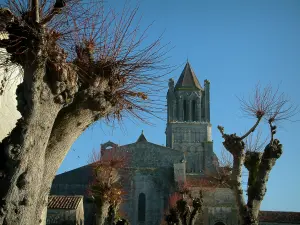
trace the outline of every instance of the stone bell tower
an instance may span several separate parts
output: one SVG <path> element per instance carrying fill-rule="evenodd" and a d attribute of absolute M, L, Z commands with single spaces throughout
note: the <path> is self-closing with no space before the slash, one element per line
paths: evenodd
<path fill-rule="evenodd" d="M 210 82 L 207 80 L 204 81 L 204 89 L 200 84 L 196 76 L 189 63 L 187 62 L 175 86 L 173 78 L 169 80 L 169 87 L 167 95 L 167 117 L 166 140 L 166 146 L 175 149 L 185 152 L 187 163 L 187 173 L 201 173 L 210 168 L 212 163 L 212 157 L 214 156 L 212 139 L 211 135 L 210 112 Z"/>

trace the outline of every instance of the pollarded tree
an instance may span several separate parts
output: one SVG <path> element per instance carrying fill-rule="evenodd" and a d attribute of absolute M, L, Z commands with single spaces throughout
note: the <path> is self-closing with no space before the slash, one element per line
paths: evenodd
<path fill-rule="evenodd" d="M 159 87 L 157 69 L 166 69 L 162 64 L 164 55 L 164 47 L 159 46 L 160 38 L 149 45 L 144 44 L 145 32 L 141 32 L 138 27 L 132 27 L 137 10 L 124 10 L 119 16 L 112 11 L 104 14 L 102 1 L 83 1 L 75 0 L 65 1 L 61 0 L 53 1 L 40 0 L 26 1 L 7 0 L 7 8 L 0 8 L 0 16 L 1 26 L 7 38 L 0 40 L 0 47 L 6 50 L 7 54 L 1 54 L 1 67 L 5 67 L 11 64 L 18 65 L 22 69 L 23 79 L 16 92 L 18 104 L 17 109 L 22 114 L 15 127 L 11 132 L 0 144 L 0 224 L 9 225 L 19 225 L 38 224 L 42 222 L 42 213 L 46 206 L 50 187 L 56 172 L 73 143 L 84 130 L 96 121 L 107 118 L 115 118 L 120 119 L 124 113 L 132 114 L 140 118 L 139 111 L 150 112 L 147 106 L 152 102 L 147 99 L 154 87 Z"/>
<path fill-rule="evenodd" d="M 279 140 L 274 138 L 276 133 L 277 127 L 274 123 L 280 120 L 288 119 L 296 114 L 296 108 L 291 105 L 285 95 L 278 92 L 278 89 L 274 91 L 271 86 L 262 89 L 258 84 L 254 93 L 254 96 L 248 100 L 244 99 L 240 99 L 243 111 L 250 116 L 256 118 L 256 122 L 251 129 L 241 136 L 236 135 L 236 133 L 230 134 L 226 134 L 223 127 L 217 126 L 224 140 L 223 144 L 226 150 L 232 157 L 232 167 L 226 166 L 227 169 L 219 173 L 215 180 L 216 181 L 228 184 L 234 192 L 239 212 L 240 221 L 242 225 L 259 225 L 258 217 L 261 204 L 266 193 L 266 188 L 269 175 L 273 167 L 282 154 L 283 148 Z M 247 141 L 247 138 L 251 137 L 252 133 L 257 131 L 257 127 L 264 119 L 270 132 L 269 138 L 261 152 L 259 151 L 262 146 L 257 140 Z M 242 184 L 242 172 L 244 167 L 248 170 L 247 195 L 247 202 L 245 199 Z"/>
<path fill-rule="evenodd" d="M 167 225 L 194 225 L 196 221 L 199 214 L 202 213 L 203 207 L 203 190 L 200 190 L 198 196 L 193 196 L 191 192 L 190 185 L 186 182 L 179 182 L 178 187 L 178 191 L 172 194 L 169 199 L 169 204 L 164 220 L 163 224 L 167 223 Z"/>
<path fill-rule="evenodd" d="M 126 166 L 129 161 L 129 156 L 127 152 L 123 151 L 117 151 L 116 147 L 107 150 L 101 151 L 101 155 L 97 152 L 93 152 L 92 159 L 93 177 L 93 181 L 89 184 L 88 193 L 94 200 L 96 208 L 96 225 L 115 225 L 118 220 L 121 220 L 118 218 L 118 211 L 119 207 L 122 202 L 124 193 L 124 177 L 121 178 L 120 170 Z"/>

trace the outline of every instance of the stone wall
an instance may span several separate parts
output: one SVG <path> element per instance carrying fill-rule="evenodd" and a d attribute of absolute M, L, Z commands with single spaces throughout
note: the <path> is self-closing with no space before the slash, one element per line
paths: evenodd
<path fill-rule="evenodd" d="M 140 169 L 136 170 L 132 178 L 131 186 L 128 190 L 128 196 L 121 209 L 127 214 L 131 225 L 159 225 L 163 217 L 163 213 L 167 206 L 168 197 L 171 192 L 174 185 L 174 178 L 172 169 L 171 167 L 168 171 L 165 167 L 164 169 L 157 168 L 152 170 L 150 169 Z M 139 209 L 139 198 L 140 194 L 144 194 L 146 198 L 146 212 L 145 221 L 139 221 L 138 217 Z"/>
<path fill-rule="evenodd" d="M 61 224 L 70 225 L 83 225 L 82 220 L 81 223 L 76 223 L 76 210 L 74 209 L 70 210 L 62 209 L 48 209 L 47 214 L 46 224 L 49 225 L 63 225 Z"/>
<path fill-rule="evenodd" d="M 199 217 L 196 224 L 213 225 L 218 222 L 222 222 L 227 225 L 237 225 L 238 223 L 237 209 L 235 205 L 235 201 L 234 196 L 232 190 L 225 188 L 214 188 L 212 189 L 203 189 L 204 206 L 203 213 L 202 217 Z M 200 188 L 195 186 L 192 190 L 192 196 L 198 196 L 199 194 Z"/>
<path fill-rule="evenodd" d="M 14 127 L 17 121 L 20 117 L 20 113 L 17 110 L 16 105 L 17 107 L 16 94 L 15 95 L 17 86 L 21 81 L 20 70 L 16 67 L 9 67 L 7 72 L 4 71 L 4 68 L 0 68 L 0 141 L 7 136 L 7 135 Z M 5 50 L 0 48 L 1 54 L 6 51 Z M 2 88 L 2 84 L 4 84 L 4 91 Z M 3 93 L 1 93 L 1 90 L 3 90 Z"/>
<path fill-rule="evenodd" d="M 133 168 L 173 168 L 173 164 L 181 162 L 184 158 L 183 152 L 158 145 L 148 142 L 140 142 L 122 146 L 118 150 L 128 152 L 130 164 L 129 166 Z"/>

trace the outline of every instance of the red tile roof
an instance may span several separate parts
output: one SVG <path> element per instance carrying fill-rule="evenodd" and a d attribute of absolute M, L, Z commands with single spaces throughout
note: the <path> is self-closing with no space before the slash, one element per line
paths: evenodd
<path fill-rule="evenodd" d="M 186 175 L 186 180 L 188 185 L 192 187 L 197 187 L 199 186 L 204 187 L 208 187 L 212 185 L 211 180 L 207 177 L 205 177 L 197 175 Z"/>
<path fill-rule="evenodd" d="M 198 187 L 213 188 L 228 188 L 228 185 L 224 184 L 220 184 L 212 177 L 203 176 L 195 175 L 186 175 L 186 179 L 187 183 L 190 187 Z"/>
<path fill-rule="evenodd" d="M 77 209 L 78 206 L 80 202 L 83 198 L 83 196 L 60 196 L 51 195 L 48 199 L 48 209 Z"/>
<path fill-rule="evenodd" d="M 299 224 L 300 222 L 300 212 L 291 212 L 273 211 L 260 211 L 259 216 L 259 221 L 262 222 L 267 222 L 284 223 Z"/>

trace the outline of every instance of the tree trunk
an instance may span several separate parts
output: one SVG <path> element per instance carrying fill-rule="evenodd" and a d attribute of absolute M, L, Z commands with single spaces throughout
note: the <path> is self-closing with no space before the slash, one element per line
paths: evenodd
<path fill-rule="evenodd" d="M 109 208 L 107 219 L 106 225 L 114 225 L 115 223 L 116 217 L 117 207 L 115 207 L 111 205 Z"/>
<path fill-rule="evenodd" d="M 106 116 L 112 109 L 111 105 L 107 103 L 103 97 L 104 108 L 101 112 L 90 110 L 87 103 L 79 104 L 75 97 L 74 102 L 61 110 L 61 105 L 54 103 L 52 94 L 45 81 L 45 66 L 41 65 L 34 70 L 25 70 L 24 79 L 23 83 L 19 88 L 26 88 L 31 90 L 23 90 L 18 92 L 18 108 L 21 113 L 23 118 L 19 120 L 16 127 L 12 132 L 10 136 L 3 140 L 0 151 L 2 163 L 0 161 L 0 184 L 0 196 L 2 200 L 0 203 L 0 224 L 9 225 L 18 225 L 39 224 L 42 220 L 42 214 L 47 206 L 48 197 L 52 182 L 55 176 L 56 172 L 71 146 L 78 137 L 88 126 L 102 117 Z M 30 93 L 25 96 L 20 95 L 24 93 Z M 30 68 L 36 68 L 32 64 Z M 6 177 L 1 177 L 2 173 Z"/>
<path fill-rule="evenodd" d="M 37 224 L 40 222 L 35 220 L 35 210 L 45 204 L 44 201 L 39 199 L 39 191 L 42 185 L 44 170 L 45 156 L 45 152 L 54 122 L 61 106 L 55 103 L 50 89 L 44 81 L 45 77 L 45 62 L 37 59 L 32 63 L 28 63 L 26 68 L 24 68 L 24 79 L 23 83 L 19 85 L 17 92 L 18 108 L 22 115 L 22 119 L 18 121 L 16 126 L 8 137 L 4 139 L 0 145 L 0 153 L 3 158 L 5 164 L 1 165 L 1 171 L 3 175 L 0 180 L 0 184 L 1 188 L 0 193 L 0 224 L 7 225 L 22 225 Z"/>
<path fill-rule="evenodd" d="M 194 209 L 191 214 L 189 220 L 189 224 L 187 225 L 195 225 L 195 223 L 197 219 L 197 215 L 199 210 L 196 210 Z"/>
<path fill-rule="evenodd" d="M 108 215 L 109 207 L 110 206 L 108 202 L 105 202 L 101 205 L 103 206 L 97 206 L 96 221 L 96 225 L 104 225 L 106 221 Z"/>
<path fill-rule="evenodd" d="M 249 213 L 243 218 L 241 225 L 259 225 L 259 222 L 257 216 L 255 219 L 255 217 L 251 212 L 247 212 Z"/>
<path fill-rule="evenodd" d="M 88 109 L 82 109 L 77 102 L 75 98 L 73 103 L 68 106 L 60 111 L 55 122 L 52 130 L 51 135 L 47 148 L 45 155 L 44 174 L 43 181 L 43 185 L 39 193 L 40 199 L 47 199 L 51 188 L 52 182 L 55 177 L 56 173 L 69 150 L 74 142 L 86 128 L 94 122 L 99 112 L 94 112 Z M 38 208 L 35 215 L 41 216 L 44 209 Z M 107 111 L 105 113 L 109 113 L 112 107 L 107 107 Z M 44 204 L 44 208 L 46 208 L 48 204 Z"/>

